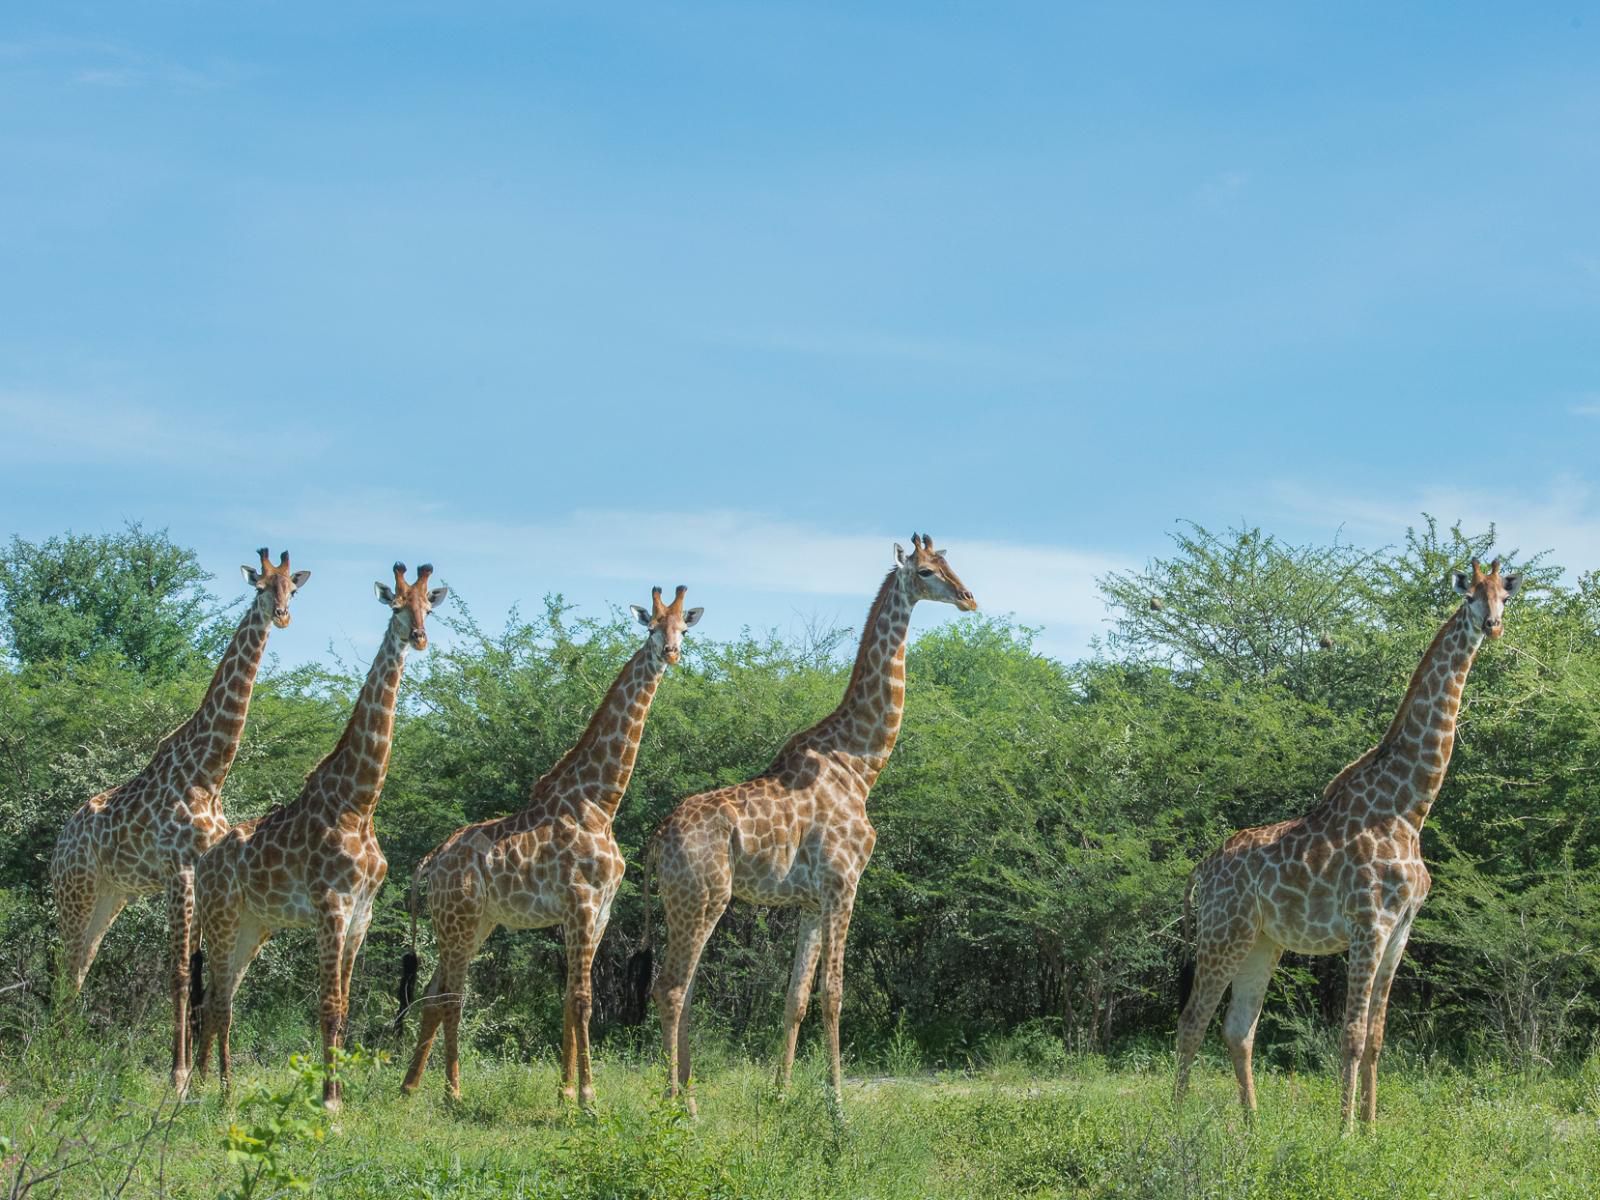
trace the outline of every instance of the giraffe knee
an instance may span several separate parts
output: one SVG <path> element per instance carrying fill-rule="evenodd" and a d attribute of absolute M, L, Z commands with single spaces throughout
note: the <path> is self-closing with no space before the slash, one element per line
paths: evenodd
<path fill-rule="evenodd" d="M 1343 1048 L 1347 1057 L 1358 1057 L 1365 1053 L 1368 1040 L 1366 1022 L 1359 1020 L 1355 1020 L 1345 1023 L 1343 1034 Z"/>
<path fill-rule="evenodd" d="M 1382 1029 L 1373 1029 L 1368 1034 L 1363 1051 L 1363 1060 L 1369 1064 L 1375 1063 L 1380 1055 L 1384 1038 Z"/>
<path fill-rule="evenodd" d="M 651 988 L 653 998 L 660 1010 L 676 1012 L 682 1007 L 686 993 L 686 988 L 681 985 L 671 985 L 659 978 Z"/>
<path fill-rule="evenodd" d="M 825 990 L 822 999 L 822 1009 L 824 1017 L 831 1021 L 838 1021 L 842 1008 L 842 988 L 830 985 Z"/>

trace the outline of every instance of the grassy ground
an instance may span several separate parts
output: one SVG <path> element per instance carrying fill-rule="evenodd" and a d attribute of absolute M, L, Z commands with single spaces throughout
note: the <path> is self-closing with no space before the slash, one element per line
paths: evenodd
<path fill-rule="evenodd" d="M 788 1101 L 773 1097 L 765 1066 L 727 1059 L 707 1062 L 698 1122 L 659 1102 L 655 1063 L 615 1051 L 597 1064 L 599 1115 L 588 1119 L 558 1105 L 555 1067 L 470 1059 L 464 1062 L 465 1099 L 448 1104 L 434 1072 L 417 1098 L 398 1096 L 399 1062 L 363 1064 L 347 1072 L 346 1110 L 328 1123 L 288 1067 L 242 1066 L 232 1103 L 221 1102 L 212 1083 L 185 1105 L 170 1102 L 154 1043 L 52 1046 L 45 1040 L 0 1059 L 1 1188 L 39 1177 L 29 1195 L 202 1197 L 310 1193 L 338 1197 L 925 1197 L 1468 1197 L 1592 1196 L 1600 1173 L 1600 1064 L 1534 1081 L 1492 1071 L 1396 1067 L 1382 1079 L 1382 1122 L 1375 1133 L 1340 1138 L 1334 1079 L 1264 1073 L 1258 1127 L 1246 1129 L 1235 1108 L 1231 1077 L 1216 1060 L 1199 1069 L 1196 1090 L 1180 1119 L 1169 1110 L 1167 1066 L 1115 1071 L 1092 1059 L 1043 1076 L 1012 1064 L 976 1074 L 857 1077 L 847 1083 L 845 1121 L 836 1122 L 824 1101 L 822 1065 L 814 1055 L 802 1061 Z"/>

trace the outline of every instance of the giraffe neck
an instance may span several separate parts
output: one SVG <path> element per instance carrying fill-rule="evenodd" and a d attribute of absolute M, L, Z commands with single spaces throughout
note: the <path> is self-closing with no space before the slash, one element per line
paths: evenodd
<path fill-rule="evenodd" d="M 383 788 L 389 760 L 398 694 L 408 643 L 399 614 L 391 622 L 359 694 L 351 716 L 338 744 L 315 770 L 305 792 L 313 794 L 313 782 L 322 785 L 318 790 L 333 810 L 329 815 L 330 822 L 345 814 L 368 820 Z"/>
<path fill-rule="evenodd" d="M 904 706 L 906 645 L 913 603 L 908 572 L 890 570 L 867 616 L 851 677 L 839 707 L 819 724 L 801 736 L 809 746 L 851 757 L 870 788 L 885 765 L 898 737 Z"/>
<path fill-rule="evenodd" d="M 652 634 L 623 667 L 577 742 L 535 785 L 528 805 L 530 809 L 550 800 L 575 793 L 604 810 L 608 819 L 613 818 L 630 781 L 648 712 L 667 663 Z"/>
<path fill-rule="evenodd" d="M 270 601 L 258 595 L 244 614 L 215 671 L 205 696 L 195 713 L 165 740 L 151 764 L 157 770 L 175 771 L 189 788 L 202 788 L 214 796 L 220 793 L 241 741 L 255 681 L 271 628 Z"/>
<path fill-rule="evenodd" d="M 1380 743 L 1338 776 L 1324 793 L 1332 800 L 1341 789 L 1351 804 L 1366 804 L 1373 819 L 1403 819 L 1420 830 L 1443 783 L 1451 757 L 1464 684 L 1483 639 L 1464 604 L 1442 625 L 1413 675 L 1403 701 Z"/>

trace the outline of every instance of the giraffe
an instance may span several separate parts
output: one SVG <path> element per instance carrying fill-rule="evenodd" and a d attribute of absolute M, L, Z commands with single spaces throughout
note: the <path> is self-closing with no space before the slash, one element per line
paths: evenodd
<path fill-rule="evenodd" d="M 690 1083 L 689 1011 L 694 977 L 703 948 L 730 899 L 803 909 L 786 1006 L 784 1047 L 776 1081 L 781 1092 L 790 1082 L 798 1032 L 821 960 L 823 1018 L 831 1061 L 831 1098 L 837 1112 L 842 1103 L 839 1027 L 845 944 L 857 886 L 877 839 L 865 807 L 869 792 L 888 760 L 899 731 L 904 703 L 906 642 L 913 605 L 926 598 L 972 612 L 977 602 L 928 537 L 914 534 L 912 555 L 894 546 L 896 565 L 888 572 L 866 618 L 854 667 L 842 702 L 829 716 L 791 737 L 764 773 L 743 783 L 689 797 L 667 816 L 650 839 L 644 876 L 645 927 L 635 985 L 642 990 L 650 975 L 649 881 L 656 874 L 669 933 L 662 966 L 652 990 L 659 1010 L 668 1069 L 667 1096 L 681 1096 L 691 1115 L 696 1111 Z M 642 1014 L 645 998 L 640 994 L 634 1008 Z"/>
<path fill-rule="evenodd" d="M 1347 1131 L 1354 1127 L 1358 1071 L 1364 1124 L 1376 1119 L 1376 1071 L 1384 1033 L 1389 991 L 1416 915 L 1431 886 L 1420 848 L 1420 830 L 1444 780 L 1452 751 L 1464 683 L 1483 639 L 1501 637 L 1503 605 L 1523 583 L 1520 574 L 1501 575 L 1497 558 L 1485 573 L 1474 558 L 1471 575 L 1453 572 L 1452 588 L 1465 599 L 1439 630 L 1415 671 L 1398 711 L 1380 742 L 1343 769 L 1325 788 L 1319 805 L 1296 819 L 1237 832 L 1193 871 L 1185 897 L 1185 929 L 1195 931 L 1194 956 L 1181 975 L 1175 1104 L 1183 1101 L 1193 1056 L 1225 988 L 1233 987 L 1224 1026 L 1246 1115 L 1257 1108 L 1251 1061 L 1257 1021 L 1269 980 L 1284 950 L 1320 956 L 1348 951 L 1348 983 L 1342 1047 L 1342 1120 Z"/>
<path fill-rule="evenodd" d="M 259 549 L 260 570 L 242 565 L 242 574 L 255 593 L 221 659 L 199 708 L 185 723 L 162 739 L 148 764 L 131 779 L 86 801 L 68 820 L 54 848 L 49 874 L 64 948 L 64 985 L 74 997 L 79 993 L 105 933 L 130 899 L 166 891 L 168 904 L 170 979 L 175 1018 L 170 1078 L 177 1089 L 186 1086 L 191 1053 L 188 1033 L 195 861 L 228 830 L 219 796 L 240 744 L 255 681 L 271 628 L 290 625 L 289 600 L 310 577 L 310 571 L 291 572 L 287 550 L 273 566 L 267 548 Z"/>
<path fill-rule="evenodd" d="M 233 998 L 249 964 L 272 930 L 312 925 L 316 931 L 320 976 L 320 1023 L 325 1067 L 323 1102 L 329 1110 L 340 1107 L 340 1085 L 332 1070 L 334 1054 L 342 1039 L 352 973 L 388 865 L 373 832 L 372 814 L 381 794 L 388 765 L 397 698 L 407 649 L 426 650 L 425 617 L 447 597 L 448 588 L 427 589 L 432 565 L 419 566 L 414 584 L 406 584 L 404 563 L 394 563 L 394 588 L 376 583 L 377 598 L 390 612 L 387 629 L 339 743 L 309 774 L 296 801 L 236 826 L 201 859 L 196 870 L 197 905 L 202 931 L 212 956 L 197 1067 L 203 1079 L 213 1038 L 217 1040 L 220 1077 L 226 1090 L 231 1070 L 229 1040 Z"/>
<path fill-rule="evenodd" d="M 522 812 L 460 828 L 418 864 L 409 898 L 414 946 L 418 886 L 423 884 L 439 947 L 439 965 L 425 993 L 418 1044 L 401 1090 L 410 1094 L 419 1086 L 439 1024 L 445 1030 L 447 1090 L 459 1099 L 459 1029 L 469 963 L 488 934 L 501 924 L 514 929 L 562 927 L 567 968 L 564 1008 L 562 1099 L 591 1110 L 594 1101 L 589 1044 L 592 962 L 624 872 L 624 861 L 612 831 L 613 818 L 627 788 L 653 697 L 666 668 L 679 660 L 683 630 L 699 622 L 703 609 L 682 609 L 686 588 L 679 585 L 672 604 L 663 604 L 661 587 L 652 589 L 652 611 L 630 606 L 648 633 L 643 645 L 624 666 L 576 744 L 536 783 Z M 411 997 L 403 977 L 398 1031 Z M 406 971 L 414 981 L 415 957 L 408 955 Z"/>

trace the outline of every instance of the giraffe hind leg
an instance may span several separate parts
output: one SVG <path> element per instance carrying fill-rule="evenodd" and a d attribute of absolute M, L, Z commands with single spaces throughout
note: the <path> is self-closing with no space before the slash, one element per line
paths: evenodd
<path fill-rule="evenodd" d="M 66 873 L 56 882 L 56 891 L 64 956 L 64 981 L 71 997 L 79 994 L 105 934 L 128 902 L 129 897 L 99 886 L 94 874 L 85 870 Z"/>
<path fill-rule="evenodd" d="M 785 1010 L 785 1041 L 775 1081 L 776 1088 L 780 1094 L 786 1091 L 791 1080 L 799 1030 L 806 1014 L 816 975 L 822 947 L 822 925 L 820 912 L 806 912 L 802 918 Z"/>
<path fill-rule="evenodd" d="M 1238 1082 L 1241 1104 L 1247 1114 L 1254 1114 L 1257 1107 L 1252 1065 L 1253 1045 L 1259 1016 L 1270 980 L 1281 955 L 1281 947 L 1262 936 L 1251 948 L 1232 978 L 1230 1001 L 1223 1025 L 1224 1035 L 1232 1057 Z"/>
<path fill-rule="evenodd" d="M 662 889 L 668 932 L 662 967 L 652 988 L 661 1019 L 663 1043 L 668 1069 L 667 1097 L 674 1098 L 683 1093 L 685 1105 L 693 1115 L 696 1103 L 687 1090 L 691 1069 L 689 1041 L 689 1007 L 694 977 L 705 946 L 731 896 L 731 889 L 726 886 L 715 893 L 708 892 L 688 903 L 673 903 L 668 889 L 664 885 Z"/>
<path fill-rule="evenodd" d="M 1204 940 L 1197 948 L 1193 987 L 1179 1020 L 1174 1103 L 1180 1105 L 1185 1097 L 1192 1063 L 1220 1000 L 1254 943 L 1254 936 L 1239 930 L 1239 935 L 1216 944 Z"/>
<path fill-rule="evenodd" d="M 410 1065 L 402 1084 L 402 1094 L 413 1094 L 419 1086 L 428 1061 L 437 1032 L 442 1022 L 444 1007 L 439 997 L 444 989 L 441 974 L 442 964 L 436 969 L 423 993 L 421 1000 L 417 1002 L 421 1009 L 418 1038 Z"/>

